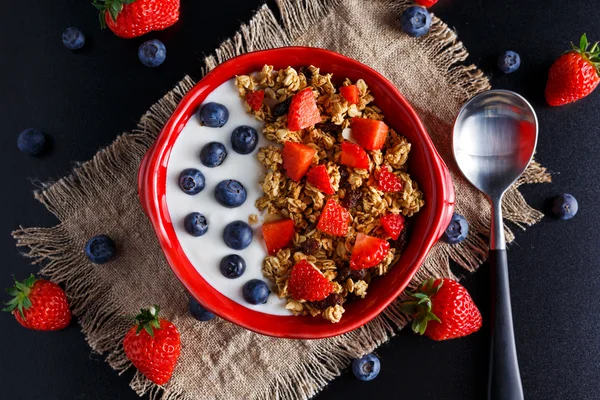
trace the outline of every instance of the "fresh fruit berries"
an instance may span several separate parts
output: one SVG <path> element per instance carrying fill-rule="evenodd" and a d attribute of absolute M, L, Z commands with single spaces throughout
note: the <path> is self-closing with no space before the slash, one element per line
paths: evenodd
<path fill-rule="evenodd" d="M 241 206 L 245 201 L 247 197 L 247 192 L 243 185 L 239 182 L 235 180 L 224 180 L 219 183 L 215 188 L 214 194 L 217 201 L 222 205 L 229 208 L 233 208 Z"/>
<path fill-rule="evenodd" d="M 599 43 L 595 43 L 588 51 L 589 43 L 585 34 L 581 37 L 579 49 L 573 45 L 573 50 L 564 54 L 556 60 L 550 69 L 547 85 L 545 91 L 545 96 L 549 105 L 554 106 L 558 106 L 574 102 L 587 96 L 594 91 L 600 82 L 600 48 Z"/>
<path fill-rule="evenodd" d="M 145 42 L 140 45 L 138 51 L 138 58 L 142 64 L 148 67 L 156 67 L 160 65 L 165 61 L 166 57 L 166 47 L 161 41 L 156 39 L 152 39 Z"/>
<path fill-rule="evenodd" d="M 243 155 L 250 154 L 256 147 L 258 143 L 258 135 L 257 130 L 253 128 L 248 126 L 240 126 L 235 128 L 231 136 L 231 141 L 233 150 L 238 153 Z"/>
<path fill-rule="evenodd" d="M 85 246 L 85 253 L 91 262 L 98 264 L 103 264 L 109 261 L 113 258 L 116 253 L 116 246 L 113 240 L 109 236 L 105 235 L 99 235 L 89 239 Z"/>
<path fill-rule="evenodd" d="M 287 114 L 289 110 L 290 102 L 291 104 L 292 97 L 288 97 L 288 98 L 281 102 L 273 106 L 272 111 L 273 116 L 277 118 Z"/>
<path fill-rule="evenodd" d="M 243 287 L 242 292 L 243 298 L 249 303 L 257 305 L 266 303 L 269 295 L 270 291 L 267 285 L 264 281 L 257 279 L 252 279 L 247 282 Z"/>
<path fill-rule="evenodd" d="M 287 124 L 290 131 L 298 131 L 307 128 L 321 122 L 320 112 L 317 106 L 315 98 L 311 88 L 305 88 L 293 96 L 289 107 Z"/>
<path fill-rule="evenodd" d="M 246 268 L 246 264 L 244 259 L 240 256 L 235 254 L 231 254 L 222 258 L 220 265 L 220 273 L 227 278 L 232 279 L 240 277 L 244 273 Z"/>
<path fill-rule="evenodd" d="M 329 280 L 315 267 L 305 260 L 301 260 L 292 268 L 289 279 L 287 283 L 288 292 L 292 298 L 296 300 L 317 301 L 327 298 L 334 290 L 333 286 Z"/>
<path fill-rule="evenodd" d="M 354 117 L 351 122 L 352 135 L 358 144 L 367 150 L 380 150 L 384 145 L 390 128 L 382 121 L 365 118 Z"/>
<path fill-rule="evenodd" d="M 29 128 L 22 131 L 19 135 L 17 139 L 17 145 L 20 151 L 25 154 L 34 156 L 40 154 L 44 150 L 46 143 L 46 138 L 43 132 L 38 129 L 34 128 Z"/>
<path fill-rule="evenodd" d="M 250 226 L 246 222 L 242 221 L 235 221 L 228 224 L 224 229 L 223 238 L 227 246 L 235 250 L 240 250 L 244 249 L 249 246 L 252 240 L 253 236 L 253 232 Z"/>
<path fill-rule="evenodd" d="M 216 142 L 209 142 L 201 149 L 200 156 L 201 163 L 209 168 L 213 168 L 221 165 L 227 156 L 227 151 L 225 147 L 222 143 Z"/>
<path fill-rule="evenodd" d="M 304 144 L 291 142 L 287 141 L 284 145 L 282 152 L 283 167 L 288 177 L 294 181 L 297 182 L 305 175 L 313 161 L 314 157 L 317 152 L 316 150 Z"/>
<path fill-rule="evenodd" d="M 76 50 L 80 49 L 84 46 L 85 42 L 85 36 L 78 28 L 74 27 L 69 27 L 63 32 L 62 37 L 62 41 L 65 47 L 71 50 Z"/>
<path fill-rule="evenodd" d="M 197 237 L 204 235 L 208 230 L 209 225 L 208 221 L 204 215 L 200 213 L 196 212 L 192 212 L 184 218 L 184 227 L 187 232 L 191 235 Z"/>
<path fill-rule="evenodd" d="M 384 166 L 381 170 L 378 179 L 378 184 L 377 189 L 384 192 L 397 192 L 401 191 L 403 187 L 402 182 L 396 175 L 392 173 Z"/>
<path fill-rule="evenodd" d="M 360 358 L 353 360 L 351 365 L 353 374 L 357 378 L 362 381 L 370 381 L 377 377 L 380 371 L 380 362 L 378 358 L 372 352 Z"/>
<path fill-rule="evenodd" d="M 497 64 L 498 68 L 503 72 L 507 74 L 514 72 L 520 67 L 521 61 L 519 54 L 513 51 L 506 51 L 498 57 Z"/>
<path fill-rule="evenodd" d="M 401 18 L 401 27 L 404 32 L 413 37 L 421 37 L 429 32 L 431 25 L 432 19 L 430 14 L 426 8 L 417 6 L 411 6 L 405 10 Z"/>
<path fill-rule="evenodd" d="M 257 111 L 262 107 L 262 104 L 265 94 L 264 90 L 260 90 L 256 91 L 248 91 L 245 96 L 245 100 L 252 110 Z"/>
<path fill-rule="evenodd" d="M 294 221 L 291 219 L 281 219 L 275 221 L 264 223 L 262 226 L 262 232 L 269 255 L 275 255 L 279 250 L 288 246 L 292 242 L 295 231 Z"/>
<path fill-rule="evenodd" d="M 229 112 L 227 108 L 221 104 L 213 102 L 204 104 L 199 108 L 198 114 L 201 125 L 213 128 L 221 127 L 227 123 L 229 116 Z"/>
<path fill-rule="evenodd" d="M 364 233 L 357 233 L 356 240 L 352 252 L 350 262 L 350 267 L 352 270 L 356 270 L 373 267 L 380 263 L 387 255 L 390 249 L 390 244 L 385 240 L 363 234 Z"/>
<path fill-rule="evenodd" d="M 480 313 L 466 289 L 456 281 L 446 278 L 435 280 L 431 279 L 424 282 L 418 289 L 416 294 L 410 293 L 411 299 L 402 303 L 402 311 L 413 318 L 412 328 L 415 333 L 424 334 L 434 340 L 446 340 L 466 336 L 479 330 L 482 325 L 482 318 Z"/>
<path fill-rule="evenodd" d="M 331 195 L 335 193 L 335 191 L 331 183 L 330 178 L 325 165 L 318 165 L 310 168 L 307 174 L 307 182 L 325 194 Z"/>
<path fill-rule="evenodd" d="M 469 229 L 469 225 L 467 220 L 460 214 L 454 213 L 451 220 L 442 237 L 443 241 L 449 244 L 456 244 L 461 242 L 467 237 Z"/>
<path fill-rule="evenodd" d="M 181 352 L 181 344 L 180 335 L 175 325 L 168 321 L 158 317 L 159 308 L 156 304 L 148 309 L 142 309 L 135 319 L 135 324 L 127 333 L 123 341 L 124 354 L 142 374 L 151 381 L 158 385 L 164 385 L 170 380 Z"/>
<path fill-rule="evenodd" d="M 565 220 L 569 219 L 575 216 L 578 211 L 578 203 L 576 199 L 572 195 L 568 194 L 562 194 L 554 198 L 552 209 L 552 212 L 559 218 Z"/>
<path fill-rule="evenodd" d="M 356 85 L 349 85 L 347 86 L 341 86 L 339 89 L 341 95 L 348 103 L 353 104 L 358 104 L 359 102 L 359 93 L 358 89 Z"/>
<path fill-rule="evenodd" d="M 14 315 L 17 321 L 25 328 L 42 331 L 51 331 L 63 329 L 68 326 L 71 320 L 71 313 L 65 293 L 56 283 L 41 279 L 36 279 L 33 274 L 22 282 L 15 281 L 15 286 L 6 290 L 10 296 L 14 296 L 11 300 L 5 303 L 6 307 L 2 311 L 10 312 Z"/>
<path fill-rule="evenodd" d="M 206 309 L 196 300 L 192 297 L 190 297 L 188 307 L 190 313 L 192 317 L 199 321 L 205 322 L 214 319 L 215 315 L 211 312 Z"/>
<path fill-rule="evenodd" d="M 349 229 L 349 225 L 351 221 L 351 216 L 347 209 L 338 204 L 334 198 L 327 199 L 327 201 L 322 211 L 317 225 L 317 229 L 325 233 L 335 236 L 343 236 L 347 234 Z"/>
<path fill-rule="evenodd" d="M 348 141 L 343 141 L 341 147 L 340 164 L 355 168 L 364 169 L 369 169 L 369 158 L 365 150 L 359 145 Z"/>
<path fill-rule="evenodd" d="M 414 0 L 414 2 L 418 5 L 425 7 L 430 7 L 434 5 L 439 1 L 437 0 Z"/>
<path fill-rule="evenodd" d="M 395 214 L 391 213 L 385 215 L 381 217 L 381 223 L 384 230 L 386 234 L 392 238 L 392 239 L 397 240 L 405 225 L 405 221 L 404 217 L 400 214 Z"/>
<path fill-rule="evenodd" d="M 205 185 L 205 178 L 201 171 L 193 168 L 189 168 L 182 171 L 179 177 L 179 185 L 183 192 L 190 195 L 196 195 L 204 189 Z"/>

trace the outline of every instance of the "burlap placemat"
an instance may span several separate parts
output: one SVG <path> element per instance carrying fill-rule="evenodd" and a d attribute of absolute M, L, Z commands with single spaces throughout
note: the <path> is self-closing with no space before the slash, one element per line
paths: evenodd
<path fill-rule="evenodd" d="M 107 361 L 119 374 L 132 366 L 122 352 L 121 342 L 132 321 L 123 316 L 134 314 L 140 307 L 155 303 L 160 304 L 164 316 L 174 322 L 180 330 L 183 344 L 182 355 L 173 377 L 163 390 L 155 386 L 137 372 L 130 386 L 139 394 L 149 393 L 152 399 L 303 399 L 311 397 L 346 368 L 351 358 L 367 353 L 390 338 L 405 322 L 396 305 L 390 306 L 383 314 L 362 328 L 337 338 L 314 341 L 284 340 L 257 335 L 220 319 L 200 324 L 187 314 L 187 294 L 166 263 L 152 229 L 139 204 L 136 184 L 137 170 L 142 157 L 182 97 L 195 83 L 187 77 L 143 116 L 136 130 L 122 135 L 109 147 L 101 151 L 90 161 L 75 169 L 70 175 L 34 194 L 62 222 L 55 227 L 19 229 L 14 234 L 19 246 L 26 246 L 35 263 L 43 263 L 42 273 L 65 287 L 75 314 L 93 351 L 108 354 Z M 328 48 L 356 59 L 378 70 L 394 83 L 413 105 L 424 122 L 439 151 L 451 169 L 457 192 L 457 211 L 468 218 L 471 228 L 469 238 L 459 246 L 436 245 L 415 279 L 419 281 L 431 276 L 451 276 L 449 258 L 468 271 L 474 271 L 486 258 L 489 207 L 484 198 L 461 177 L 451 156 L 451 126 L 461 104 L 476 93 L 489 89 L 488 80 L 473 66 L 462 65 L 468 53 L 452 31 L 436 17 L 430 33 L 421 39 L 410 38 L 399 29 L 398 18 L 410 2 L 400 0 L 388 1 L 356 0 L 278 0 L 281 21 L 264 5 L 253 19 L 205 60 L 207 70 L 229 58 L 248 51 L 288 45 L 302 45 Z M 541 213 L 529 207 L 517 189 L 520 184 L 549 181 L 549 177 L 540 165 L 533 163 L 519 182 L 505 195 L 504 211 L 506 219 L 521 226 L 533 224 L 542 217 Z M 119 256 L 110 263 L 101 266 L 91 264 L 82 251 L 87 238 L 104 232 L 116 240 Z M 514 237 L 507 227 L 507 237 L 510 242 Z"/>

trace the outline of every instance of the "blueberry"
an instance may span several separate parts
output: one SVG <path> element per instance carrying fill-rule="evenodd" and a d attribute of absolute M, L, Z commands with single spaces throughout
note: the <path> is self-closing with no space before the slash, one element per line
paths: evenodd
<path fill-rule="evenodd" d="M 510 51 L 506 51 L 498 57 L 497 64 L 499 69 L 506 74 L 514 72 L 519 68 L 521 63 L 520 56 L 516 52 Z"/>
<path fill-rule="evenodd" d="M 208 222 L 204 215 L 198 212 L 194 212 L 187 215 L 184 220 L 184 226 L 187 232 L 196 237 L 202 236 L 207 232 L 208 228 Z"/>
<path fill-rule="evenodd" d="M 71 50 L 76 50 L 80 49 L 84 46 L 85 42 L 85 35 L 77 28 L 73 27 L 69 27 L 63 32 L 62 37 L 62 41 L 65 47 Z"/>
<path fill-rule="evenodd" d="M 256 147 L 258 143 L 258 135 L 257 131 L 253 128 L 248 126 L 243 125 L 236 128 L 235 129 L 232 134 L 231 139 L 232 146 L 234 151 L 238 153 L 243 155 L 251 153 Z"/>
<path fill-rule="evenodd" d="M 354 359 L 352 362 L 352 370 L 355 377 L 362 381 L 370 381 L 377 377 L 380 371 L 380 362 L 378 358 L 372 352 L 358 359 Z"/>
<path fill-rule="evenodd" d="M 152 39 L 145 42 L 141 44 L 138 50 L 138 57 L 141 62 L 146 66 L 151 67 L 156 67 L 160 65 L 165 61 L 166 57 L 166 48 L 164 44 L 160 41 L 156 39 Z"/>
<path fill-rule="evenodd" d="M 85 246 L 85 252 L 87 256 L 93 263 L 98 264 L 102 264 L 107 262 L 112 259 L 116 252 L 116 246 L 113 240 L 109 236 L 105 235 L 98 235 L 88 240 Z"/>
<path fill-rule="evenodd" d="M 270 293 L 268 286 L 264 281 L 257 279 L 253 279 L 245 283 L 242 292 L 244 299 L 248 302 L 252 304 L 263 304 L 267 302 L 268 297 Z"/>
<path fill-rule="evenodd" d="M 288 97 L 287 99 L 279 103 L 278 103 L 273 107 L 272 112 L 273 116 L 278 117 L 285 115 L 288 113 L 290 104 L 292 99 L 292 97 Z"/>
<path fill-rule="evenodd" d="M 196 320 L 201 321 L 208 321 L 214 319 L 215 315 L 211 312 L 207 310 L 201 305 L 192 297 L 190 297 L 189 302 L 189 312 Z"/>
<path fill-rule="evenodd" d="M 179 177 L 179 185 L 183 192 L 190 195 L 194 195 L 200 192 L 204 189 L 205 185 L 205 178 L 201 171 L 196 169 L 190 168 L 182 171 Z"/>
<path fill-rule="evenodd" d="M 401 27 L 408 35 L 415 37 L 419 37 L 424 35 L 429 32 L 432 20 L 430 14 L 426 8 L 417 6 L 410 6 L 404 13 L 401 18 Z"/>
<path fill-rule="evenodd" d="M 559 218 L 564 220 L 569 219 L 575 216 L 578 211 L 578 203 L 576 199 L 572 195 L 568 194 L 561 194 L 554 199 L 552 209 L 553 213 Z"/>
<path fill-rule="evenodd" d="M 227 246 L 235 250 L 240 250 L 244 249 L 249 246 L 251 242 L 253 237 L 253 233 L 251 228 L 246 222 L 242 221 L 235 221 L 228 224 L 225 228 L 223 234 L 223 238 Z"/>
<path fill-rule="evenodd" d="M 208 167 L 212 168 L 221 165 L 227 156 L 227 151 L 224 145 L 220 143 L 216 142 L 210 142 L 203 147 L 200 154 L 200 159 L 203 164 Z"/>
<path fill-rule="evenodd" d="M 46 142 L 46 138 L 43 132 L 38 129 L 34 128 L 29 128 L 22 131 L 19 135 L 17 141 L 17 145 L 21 152 L 25 154 L 32 155 L 37 155 L 44 149 Z"/>
<path fill-rule="evenodd" d="M 228 120 L 229 116 L 229 112 L 227 108 L 221 104 L 212 102 L 200 106 L 202 107 L 199 110 L 199 118 L 202 125 L 215 128 L 224 126 Z"/>
<path fill-rule="evenodd" d="M 239 255 L 232 254 L 224 257 L 223 258 L 220 263 L 220 270 L 222 274 L 226 277 L 231 279 L 240 277 L 245 271 L 246 265 L 245 260 Z"/>
<path fill-rule="evenodd" d="M 234 208 L 242 205 L 245 201 L 247 197 L 247 194 L 245 189 L 241 183 L 235 180 L 224 180 L 219 183 L 215 188 L 215 192 L 214 192 L 216 200 L 222 205 L 229 208 Z"/>
<path fill-rule="evenodd" d="M 454 214 L 446 230 L 442 236 L 443 241 L 449 244 L 456 244 L 461 242 L 468 236 L 469 226 L 467 220 L 461 215 L 454 213 Z"/>

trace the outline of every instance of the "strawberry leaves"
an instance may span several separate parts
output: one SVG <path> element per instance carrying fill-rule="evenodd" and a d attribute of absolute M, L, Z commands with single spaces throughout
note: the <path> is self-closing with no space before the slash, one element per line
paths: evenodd
<path fill-rule="evenodd" d="M 600 43 L 598 42 L 594 43 L 588 52 L 589 45 L 587 36 L 584 32 L 580 39 L 579 47 L 572 44 L 573 51 L 574 51 L 582 55 L 582 57 L 592 64 L 593 64 L 597 72 L 600 76 Z"/>
<path fill-rule="evenodd" d="M 106 28 L 106 23 L 105 16 L 107 12 L 115 23 L 119 14 L 122 10 L 124 6 L 134 3 L 137 0 L 94 0 L 92 4 L 99 12 L 99 17 L 101 28 L 104 29 Z"/>
<path fill-rule="evenodd" d="M 154 305 L 147 309 L 141 309 L 139 314 L 134 318 L 136 322 L 137 326 L 136 335 L 140 333 L 144 329 L 153 339 L 154 335 L 154 329 L 160 329 L 160 322 L 158 318 L 158 314 L 161 308 L 157 305 Z"/>
<path fill-rule="evenodd" d="M 7 312 L 12 312 L 17 309 L 24 321 L 25 319 L 24 310 L 26 310 L 33 306 L 28 296 L 34 284 L 37 280 L 33 274 L 32 274 L 22 282 L 17 281 L 14 277 L 15 283 L 14 287 L 8 288 L 5 291 L 13 298 L 4 304 L 7 306 L 1 310 Z"/>
<path fill-rule="evenodd" d="M 434 321 L 441 322 L 439 318 L 432 312 L 432 304 L 431 297 L 438 293 L 443 284 L 443 280 L 439 280 L 439 285 L 435 286 L 435 279 L 429 279 L 422 284 L 416 293 L 406 292 L 412 299 L 407 301 L 402 302 L 401 307 L 402 312 L 413 317 L 412 325 L 411 327 L 414 332 L 423 335 L 427 327 L 428 321 Z"/>

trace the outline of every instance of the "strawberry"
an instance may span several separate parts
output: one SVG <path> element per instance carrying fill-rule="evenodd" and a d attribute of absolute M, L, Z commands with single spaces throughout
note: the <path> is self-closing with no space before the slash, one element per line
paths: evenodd
<path fill-rule="evenodd" d="M 275 221 L 269 222 L 262 224 L 262 231 L 267 249 L 271 256 L 281 249 L 287 247 L 291 242 L 295 233 L 294 226 L 294 221 L 290 219 L 283 219 Z"/>
<path fill-rule="evenodd" d="M 550 68 L 548 80 L 545 92 L 545 96 L 549 105 L 554 106 L 558 106 L 574 102 L 587 96 L 594 91 L 600 82 L 600 48 L 599 43 L 595 43 L 588 52 L 589 43 L 585 34 L 581 37 L 579 49 L 573 45 L 573 50 L 560 56 Z"/>
<path fill-rule="evenodd" d="M 351 104 L 358 104 L 359 102 L 359 93 L 358 89 L 356 85 L 351 85 L 347 86 L 343 86 L 339 88 L 340 94 Z"/>
<path fill-rule="evenodd" d="M 439 1 L 437 0 L 414 0 L 415 3 L 421 6 L 426 7 L 430 7 L 434 5 Z"/>
<path fill-rule="evenodd" d="M 292 268 L 289 279 L 287 283 L 287 290 L 291 297 L 296 300 L 315 301 L 324 300 L 333 292 L 334 288 L 330 281 L 315 267 L 305 260 L 301 260 Z"/>
<path fill-rule="evenodd" d="M 401 180 L 394 174 L 392 173 L 385 167 L 381 169 L 378 179 L 378 184 L 377 189 L 386 192 L 397 192 L 401 191 L 403 187 Z"/>
<path fill-rule="evenodd" d="M 42 279 L 36 279 L 32 273 L 29 277 L 22 282 L 15 281 L 15 286 L 6 290 L 14 298 L 4 304 L 8 305 L 2 311 L 12 312 L 16 319 L 23 327 L 35 330 L 44 331 L 51 331 L 63 329 L 68 326 L 71 320 L 71 313 L 65 292 L 55 283 Z"/>
<path fill-rule="evenodd" d="M 369 168 L 369 160 L 368 156 L 366 152 L 363 148 L 356 144 L 352 143 L 348 141 L 344 141 L 341 146 L 341 150 L 340 163 L 354 168 L 367 169 Z"/>
<path fill-rule="evenodd" d="M 265 94 L 264 90 L 260 90 L 256 91 L 248 91 L 245 96 L 245 100 L 252 110 L 257 111 L 261 108 L 262 104 Z"/>
<path fill-rule="evenodd" d="M 289 106 L 287 122 L 288 129 L 292 131 L 297 131 L 304 129 L 321 122 L 321 118 L 312 89 L 308 88 L 305 88 L 293 96 Z"/>
<path fill-rule="evenodd" d="M 366 150 L 378 150 L 382 148 L 385 143 L 389 129 L 385 123 L 381 121 L 371 119 L 354 117 L 351 121 L 352 134 L 356 141 Z"/>
<path fill-rule="evenodd" d="M 310 168 L 307 174 L 307 182 L 324 193 L 330 195 L 334 194 L 335 191 L 330 181 L 330 178 L 328 174 L 327 169 L 325 165 L 318 165 Z"/>
<path fill-rule="evenodd" d="M 446 340 L 466 336 L 479 330 L 482 325 L 482 318 L 480 312 L 465 288 L 457 282 L 451 279 L 444 278 L 435 280 L 429 279 L 423 283 L 415 294 L 410 293 L 411 299 L 402 303 L 402 311 L 408 315 L 413 317 L 412 328 L 415 333 L 424 334 L 434 340 Z"/>
<path fill-rule="evenodd" d="M 391 213 L 381 217 L 381 223 L 383 228 L 387 235 L 389 235 L 392 239 L 397 240 L 405 225 L 405 220 L 403 216 L 399 214 Z"/>
<path fill-rule="evenodd" d="M 93 4 L 100 13 L 100 23 L 103 29 L 107 26 L 116 35 L 123 38 L 132 38 L 141 36 L 151 31 L 164 30 L 177 22 L 179 18 L 180 0 L 94 0 Z"/>
<path fill-rule="evenodd" d="M 329 198 L 326 203 L 321 214 L 316 229 L 334 236 L 343 236 L 348 233 L 349 225 L 351 220 L 351 216 L 348 210 L 338 204 L 336 200 L 332 198 Z"/>
<path fill-rule="evenodd" d="M 300 143 L 296 143 L 287 141 L 284 145 L 282 153 L 283 167 L 288 177 L 294 181 L 298 182 L 306 173 L 311 165 L 315 155 L 317 153 L 315 149 Z"/>
<path fill-rule="evenodd" d="M 175 325 L 168 321 L 158 317 L 159 307 L 155 305 L 147 309 L 142 309 L 135 319 L 136 323 L 127 333 L 123 341 L 123 346 L 126 356 L 141 373 L 147 378 L 158 385 L 163 385 L 170 380 L 181 351 L 180 335 Z"/>
<path fill-rule="evenodd" d="M 387 255 L 390 249 L 390 244 L 385 240 L 370 236 L 362 233 L 358 233 L 356 239 L 351 256 L 350 265 L 350 269 L 354 270 L 358 270 L 375 266 L 381 262 Z"/>

